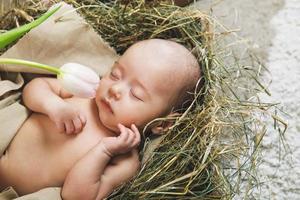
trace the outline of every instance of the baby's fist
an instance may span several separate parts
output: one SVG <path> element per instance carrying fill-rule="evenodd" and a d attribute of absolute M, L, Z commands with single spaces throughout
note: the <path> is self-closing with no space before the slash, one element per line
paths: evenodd
<path fill-rule="evenodd" d="M 121 124 L 118 124 L 118 127 L 120 131 L 120 135 L 117 137 L 112 137 L 104 138 L 102 142 L 102 144 L 105 148 L 110 156 L 127 153 L 128 152 L 135 148 L 139 145 L 141 138 L 140 134 L 137 128 L 133 123 L 129 129 Z"/>
<path fill-rule="evenodd" d="M 49 114 L 50 119 L 54 122 L 56 126 L 60 133 L 72 134 L 81 132 L 86 123 L 86 119 L 84 115 L 78 110 L 76 109 L 72 106 L 67 103 L 64 103 L 59 106 L 50 113 Z"/>

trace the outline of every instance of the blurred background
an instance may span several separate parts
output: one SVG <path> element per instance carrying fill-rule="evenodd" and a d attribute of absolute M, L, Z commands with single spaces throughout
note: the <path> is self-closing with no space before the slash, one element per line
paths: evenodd
<path fill-rule="evenodd" d="M 289 124 L 283 140 L 283 138 L 279 138 L 278 132 L 273 129 L 273 120 L 266 118 L 268 130 L 264 139 L 263 144 L 262 157 L 259 164 L 260 189 L 255 189 L 254 199 L 271 199 L 282 200 L 286 199 L 293 200 L 300 199 L 300 36 L 300 0 L 269 0 L 265 1 L 257 0 L 201 0 L 192 5 L 211 13 L 229 29 L 235 30 L 237 34 L 243 38 L 242 42 L 249 45 L 250 50 L 256 53 L 260 58 L 267 69 L 262 74 L 264 82 L 271 93 L 271 97 L 261 93 L 260 97 L 262 101 L 280 103 L 277 114 Z M 244 50 L 238 47 L 237 52 L 243 57 Z"/>

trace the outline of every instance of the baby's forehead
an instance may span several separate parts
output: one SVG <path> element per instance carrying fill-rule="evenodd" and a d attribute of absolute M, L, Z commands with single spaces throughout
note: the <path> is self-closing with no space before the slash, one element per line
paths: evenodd
<path fill-rule="evenodd" d="M 157 39 L 153 39 L 151 40 L 143 41 L 133 45 L 126 51 L 122 57 L 122 62 L 127 63 L 129 68 L 128 70 L 131 70 L 130 67 L 134 66 L 139 68 L 139 72 L 138 75 L 142 75 L 152 79 L 156 81 L 149 84 L 156 86 L 158 83 L 163 85 L 158 87 L 166 88 L 168 89 L 178 87 L 182 84 L 182 80 L 186 81 L 192 73 L 197 73 L 197 70 L 193 69 L 197 65 L 197 61 L 191 53 L 186 48 L 179 44 L 174 42 L 165 40 Z"/>
<path fill-rule="evenodd" d="M 177 91 L 180 87 L 183 81 L 184 77 L 184 71 L 180 72 L 179 70 L 176 70 L 176 67 L 168 66 L 164 65 L 166 66 L 161 66 L 156 68 L 146 69 L 144 74 L 139 77 L 148 82 L 147 83 L 147 84 L 156 91 L 163 94 L 167 92 L 167 93 L 171 93 L 173 91 Z"/>
<path fill-rule="evenodd" d="M 123 60 L 116 62 L 116 67 L 119 68 L 126 78 L 127 78 L 131 81 L 136 81 L 142 84 L 150 93 L 154 94 L 163 95 L 167 95 L 167 93 L 173 93 L 173 91 L 177 91 L 176 88 L 178 88 L 183 76 L 183 72 L 178 72 L 174 66 L 163 64 L 165 65 L 160 65 L 159 62 L 149 62 L 151 63 L 144 62 L 140 63 L 135 60 L 135 62 L 126 62 Z"/>
<path fill-rule="evenodd" d="M 164 45 L 160 46 L 150 45 L 142 43 L 131 48 L 123 54 L 120 59 L 123 63 L 125 61 L 127 64 L 129 60 L 132 65 L 137 65 L 145 70 L 151 70 L 153 67 L 159 73 L 166 73 L 175 72 L 189 65 L 190 60 L 190 56 L 187 54 L 191 54 L 187 50 L 177 46 L 173 47 Z"/>

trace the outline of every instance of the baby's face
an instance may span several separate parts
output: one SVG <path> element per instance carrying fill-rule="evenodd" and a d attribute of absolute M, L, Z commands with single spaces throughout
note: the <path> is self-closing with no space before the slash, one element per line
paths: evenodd
<path fill-rule="evenodd" d="M 144 52 L 129 51 L 124 54 L 113 66 L 110 72 L 105 75 L 101 80 L 96 95 L 96 103 L 98 107 L 99 116 L 102 123 L 108 128 L 117 132 L 117 124 L 120 123 L 128 127 L 133 123 L 141 128 L 153 119 L 166 114 L 170 109 L 177 92 L 175 83 L 169 84 L 169 80 L 172 72 L 171 68 L 165 64 L 142 53 Z"/>

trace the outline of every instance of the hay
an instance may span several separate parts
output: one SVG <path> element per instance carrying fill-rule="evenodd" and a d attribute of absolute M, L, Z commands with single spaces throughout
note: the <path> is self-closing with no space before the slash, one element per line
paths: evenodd
<path fill-rule="evenodd" d="M 140 172 L 133 180 L 114 191 L 109 199 L 231 199 L 238 193 L 242 193 L 244 198 L 251 197 L 252 188 L 259 184 L 255 172 L 260 144 L 266 131 L 264 124 L 260 121 L 260 115 L 266 114 L 273 105 L 260 102 L 256 95 L 258 91 L 267 91 L 259 77 L 262 65 L 254 58 L 251 66 L 241 65 L 239 61 L 228 64 L 223 61 L 229 56 L 223 48 L 218 48 L 220 39 L 231 33 L 208 16 L 196 10 L 178 7 L 166 1 L 153 1 L 146 3 L 142 0 L 120 1 L 80 0 L 66 0 L 65 2 L 72 4 L 103 38 L 121 54 L 132 44 L 137 41 L 150 38 L 159 38 L 170 39 L 184 45 L 196 55 L 204 75 L 205 84 L 201 91 L 195 94 L 194 109 L 187 110 L 183 115 L 175 118 L 175 124 L 166 134 L 163 140 L 150 157 L 143 165 Z M 20 7 L 28 16 L 36 17 L 47 10 L 38 0 L 31 0 Z M 10 27 L 16 24 L 16 19 L 11 21 L 6 20 L 7 24 L 0 27 Z M 274 114 L 274 120 L 282 124 L 282 121 Z M 146 140 L 142 150 L 146 149 L 149 139 Z M 217 25 L 219 29 L 209 30 Z M 59 20 L 67 19 L 67 14 Z M 20 21 L 24 20 L 21 15 Z"/>

